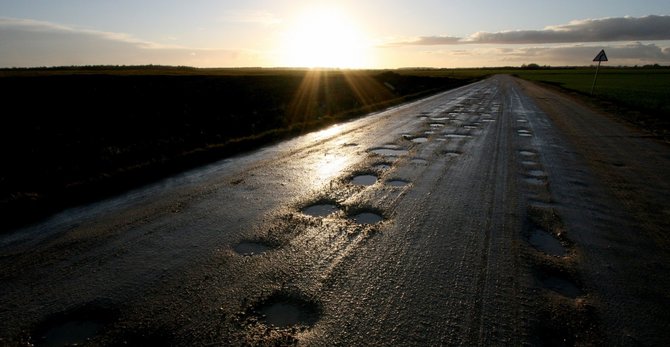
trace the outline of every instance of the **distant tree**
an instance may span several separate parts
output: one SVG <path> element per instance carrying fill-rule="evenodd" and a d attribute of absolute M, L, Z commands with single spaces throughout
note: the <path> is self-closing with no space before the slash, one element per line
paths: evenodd
<path fill-rule="evenodd" d="M 522 69 L 535 70 L 541 69 L 541 66 L 535 63 L 532 63 L 528 64 L 523 64 L 521 67 Z"/>

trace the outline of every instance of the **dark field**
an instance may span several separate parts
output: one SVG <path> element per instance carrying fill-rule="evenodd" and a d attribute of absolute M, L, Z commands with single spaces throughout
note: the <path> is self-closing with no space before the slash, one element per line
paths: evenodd
<path fill-rule="evenodd" d="M 478 77 L 445 77 L 419 76 L 379 71 L 336 71 L 252 69 L 203 69 L 160 67 L 92 67 L 84 68 L 0 70 L 0 90 L 4 103 L 1 149 L 4 169 L 0 178 L 0 207 L 4 230 L 33 222 L 64 207 L 92 200 L 196 166 L 269 143 L 409 100 L 472 82 Z"/>

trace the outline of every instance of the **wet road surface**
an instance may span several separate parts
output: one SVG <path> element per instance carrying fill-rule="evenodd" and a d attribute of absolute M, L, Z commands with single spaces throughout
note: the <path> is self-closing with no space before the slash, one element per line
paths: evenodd
<path fill-rule="evenodd" d="M 667 147 L 560 94 L 507 76 L 496 77 L 398 107 L 180 175 L 114 199 L 67 211 L 44 223 L 0 237 L 0 344 L 57 345 L 88 342 L 93 345 L 140 344 L 202 345 L 279 344 L 322 345 L 577 345 L 589 344 L 660 345 L 670 340 L 669 189 L 670 153 Z"/>

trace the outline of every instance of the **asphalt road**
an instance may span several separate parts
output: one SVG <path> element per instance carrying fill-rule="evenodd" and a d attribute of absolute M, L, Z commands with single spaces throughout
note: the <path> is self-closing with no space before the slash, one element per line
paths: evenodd
<path fill-rule="evenodd" d="M 147 344 L 182 345 L 429 345 L 663 345 L 670 341 L 670 186 L 670 148 L 561 94 L 505 75 L 489 79 L 192 171 L 106 201 L 66 211 L 41 224 L 0 237 L 0 345 L 86 343 L 93 345 Z"/>

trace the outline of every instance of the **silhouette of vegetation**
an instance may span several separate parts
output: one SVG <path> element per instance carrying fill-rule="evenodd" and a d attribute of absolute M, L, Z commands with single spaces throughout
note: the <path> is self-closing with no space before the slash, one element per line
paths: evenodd
<path fill-rule="evenodd" d="M 0 91 L 4 101 L 1 153 L 5 168 L 0 176 L 0 210 L 5 228 L 33 221 L 66 206 L 91 200 L 230 155 L 415 98 L 471 82 L 473 78 L 455 78 L 402 75 L 394 72 L 278 69 L 199 69 L 183 67 L 137 66 L 124 67 L 91 66 L 41 69 L 0 69 Z"/>

